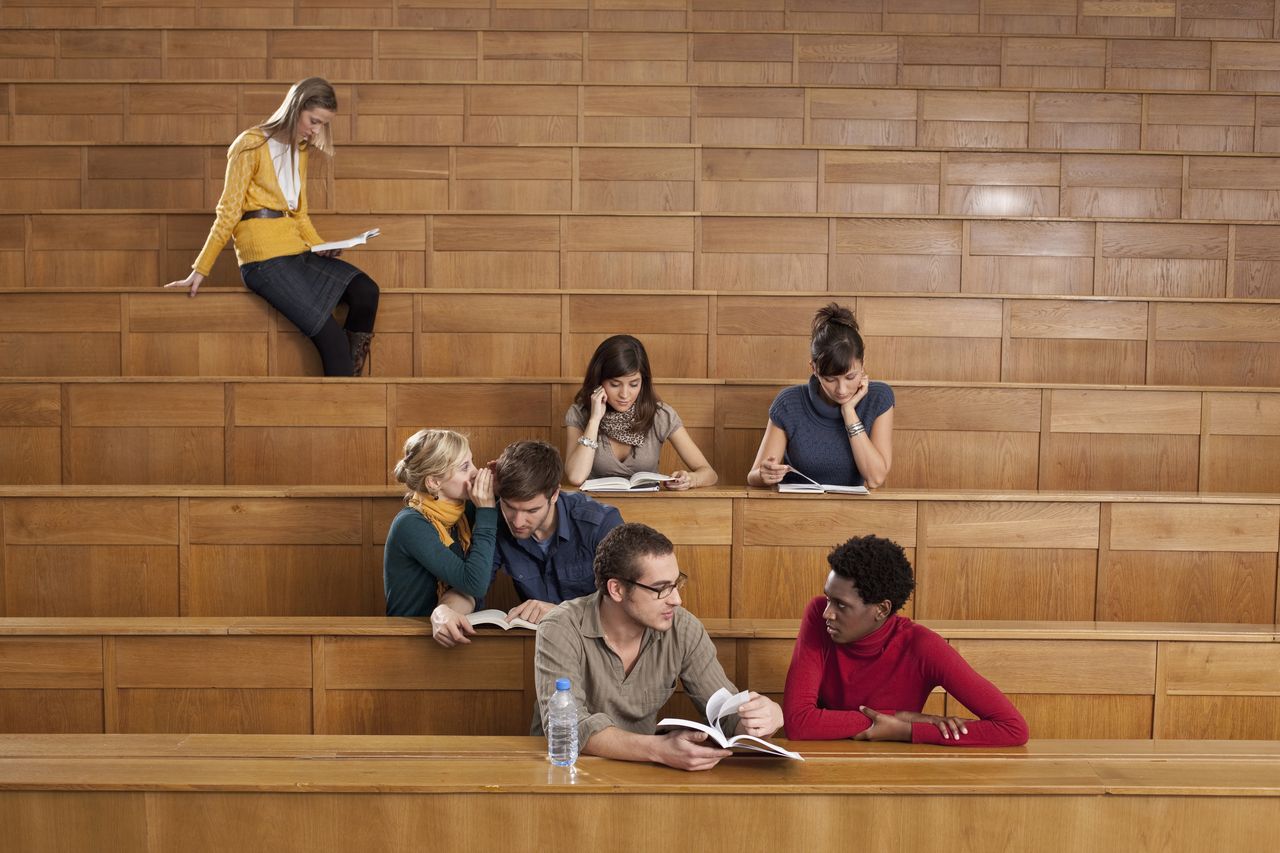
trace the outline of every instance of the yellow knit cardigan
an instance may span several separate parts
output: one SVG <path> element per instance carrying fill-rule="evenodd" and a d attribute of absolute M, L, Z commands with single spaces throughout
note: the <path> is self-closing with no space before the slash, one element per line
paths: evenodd
<path fill-rule="evenodd" d="M 313 226 L 308 215 L 306 186 L 307 150 L 305 145 L 299 146 L 299 168 L 300 190 L 297 210 L 290 212 L 277 178 L 263 131 L 254 127 L 241 134 L 228 149 L 228 162 L 223 192 L 216 206 L 216 218 L 202 250 L 192 267 L 206 277 L 229 238 L 233 238 L 237 261 L 239 265 L 307 251 L 310 246 L 324 242 Z M 258 218 L 242 220 L 244 212 L 264 208 L 284 211 L 286 215 L 280 218 Z"/>

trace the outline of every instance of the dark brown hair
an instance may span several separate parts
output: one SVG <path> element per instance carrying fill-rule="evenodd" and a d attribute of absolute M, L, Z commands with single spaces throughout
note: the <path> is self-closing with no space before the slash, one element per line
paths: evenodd
<path fill-rule="evenodd" d="M 520 501 L 529 500 L 540 495 L 549 498 L 558 489 L 563 478 L 563 463 L 557 449 L 548 443 L 540 441 L 518 441 L 507 446 L 495 463 L 495 494 L 499 499 Z"/>
<path fill-rule="evenodd" d="M 634 431 L 645 435 L 651 428 L 660 400 L 653 388 L 651 370 L 646 350 L 638 338 L 620 333 L 606 339 L 597 347 L 588 364 L 583 382 L 574 399 L 574 403 L 587 415 L 590 411 L 590 397 L 595 388 L 600 387 L 605 380 L 639 373 L 642 379 L 640 392 L 633 406 L 635 414 Z"/>
<path fill-rule="evenodd" d="M 597 546 L 593 564 L 597 590 L 604 591 L 610 578 L 634 582 L 638 580 L 642 573 L 639 567 L 639 557 L 644 556 L 664 556 L 674 552 L 673 544 L 665 535 L 653 528 L 641 523 L 623 523 L 609 532 Z"/>
<path fill-rule="evenodd" d="M 864 344 L 852 311 L 833 302 L 818 310 L 813 318 L 810 352 L 814 367 L 819 376 L 838 376 L 847 373 L 855 362 L 862 362 L 864 355 Z"/>

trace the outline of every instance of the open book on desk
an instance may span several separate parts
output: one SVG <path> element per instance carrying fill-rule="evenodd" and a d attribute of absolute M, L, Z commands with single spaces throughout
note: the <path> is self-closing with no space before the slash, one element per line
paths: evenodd
<path fill-rule="evenodd" d="M 310 251 L 317 252 L 336 250 L 345 250 L 356 246 L 365 244 L 369 239 L 380 235 L 380 228 L 374 228 L 354 237 L 344 240 L 327 242 L 310 247 Z"/>
<path fill-rule="evenodd" d="M 507 619 L 507 612 L 497 609 L 489 609 L 465 615 L 472 628 L 480 625 L 493 625 L 508 630 L 514 627 L 525 628 L 536 631 L 537 625 L 522 618 Z"/>
<path fill-rule="evenodd" d="M 742 734 L 731 736 L 726 735 L 722 727 L 722 720 L 737 711 L 750 697 L 749 691 L 732 694 L 720 687 L 708 700 L 706 711 L 709 724 L 674 718 L 665 718 L 658 723 L 658 728 L 669 727 L 682 727 L 704 732 L 722 748 L 731 749 L 745 749 L 797 760 L 804 760 L 800 754 L 786 749 L 769 741 L 752 735 Z"/>
<path fill-rule="evenodd" d="M 660 482 L 675 479 L 668 475 L 652 472 L 638 472 L 629 478 L 619 477 L 606 477 L 586 480 L 580 487 L 580 491 L 629 491 L 633 492 L 642 491 L 658 491 Z"/>
<path fill-rule="evenodd" d="M 866 495 L 870 492 L 865 486 L 850 486 L 822 484 L 791 466 L 790 470 L 810 482 L 804 483 L 778 483 L 777 488 L 780 493 L 786 494 L 799 493 L 828 493 Z"/>

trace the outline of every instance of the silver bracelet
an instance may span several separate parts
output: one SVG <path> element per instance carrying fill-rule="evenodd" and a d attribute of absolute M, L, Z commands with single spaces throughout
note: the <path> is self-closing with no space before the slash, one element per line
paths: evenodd
<path fill-rule="evenodd" d="M 852 438 L 865 432 L 865 428 L 860 421 L 846 426 L 846 430 L 849 437 Z"/>
<path fill-rule="evenodd" d="M 578 438 L 577 443 L 590 449 L 595 450 L 599 448 L 600 444 L 598 440 L 591 439 L 583 435 Z"/>

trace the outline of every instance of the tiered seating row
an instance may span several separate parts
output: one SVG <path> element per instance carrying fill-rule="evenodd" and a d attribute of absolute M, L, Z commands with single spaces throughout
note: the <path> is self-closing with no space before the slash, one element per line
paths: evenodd
<path fill-rule="evenodd" d="M 957 842 L 993 849 L 1002 845 L 1055 853 L 1113 845 L 1142 853 L 1188 853 L 1221 844 L 1232 850 L 1264 847 L 1280 826 L 1276 793 L 1280 764 L 1269 744 L 1189 741 L 1176 744 L 1112 741 L 1035 741 L 1019 750 L 971 751 L 840 743 L 795 743 L 809 759 L 784 766 L 772 760 L 729 759 L 709 773 L 675 774 L 665 768 L 585 757 L 574 772 L 547 767 L 542 738 L 444 738 L 69 736 L 0 738 L 0 810 L 13 843 L 32 853 L 78 849 L 123 853 L 144 849 L 210 852 L 261 846 L 284 851 L 371 849 L 412 850 L 424 836 L 449 847 L 541 851 L 577 826 L 600 852 L 669 850 L 673 829 L 648 819 L 624 834 L 607 829 L 619 814 L 654 815 L 679 811 L 680 823 L 704 836 L 700 850 L 740 851 L 743 832 L 768 849 L 819 847 L 857 822 L 867 845 L 875 849 Z"/>
<path fill-rule="evenodd" d="M 383 234 L 350 256 L 386 289 L 431 287 L 496 291 L 553 290 L 559 289 L 859 292 L 885 292 L 1280 299 L 1280 242 L 1276 226 L 1211 223 L 976 221 L 955 218 L 755 216 L 431 215 L 357 214 L 316 216 L 321 233 L 336 239 L 378 225 Z M 186 273 L 213 223 L 211 214 L 0 214 L 0 288 L 150 288 Z M 228 250 L 217 261 L 208 285 L 242 286 L 233 254 Z"/>
<path fill-rule="evenodd" d="M 682 495 L 601 495 L 629 520 L 649 523 L 673 539 L 682 567 L 693 579 L 683 600 L 700 617 L 795 618 L 823 586 L 830 546 L 851 536 L 875 533 L 902 543 L 915 565 L 918 587 L 906 613 L 927 619 L 991 619 L 1254 623 L 1277 622 L 1277 555 L 1280 550 L 1280 509 L 1275 498 L 1010 493 L 884 492 L 867 499 L 781 497 L 771 492 L 716 489 Z M 388 488 L 340 493 L 316 489 L 283 493 L 258 490 L 143 490 L 116 488 L 9 489 L 0 504 L 3 522 L 0 539 L 0 614 L 11 617 L 118 617 L 371 616 L 383 613 L 382 548 L 390 520 L 403 504 Z M 515 594 L 505 585 L 490 596 L 490 606 L 512 606 Z"/>
<path fill-rule="evenodd" d="M 1239 221 L 1273 220 L 1280 186 L 1280 158 L 1237 155 L 1101 154 L 947 151 L 882 151 L 799 148 L 704 148 L 631 144 L 627 146 L 490 146 L 358 145 L 343 149 L 331 167 L 321 163 L 308 189 L 314 210 L 351 214 L 365 212 L 671 213 L 848 214 L 867 216 L 1045 217 Z M 171 211 L 185 213 L 217 202 L 226 165 L 225 148 L 133 146 L 0 146 L 0 209 L 24 213 L 65 210 Z"/>
<path fill-rule="evenodd" d="M 337 143 L 422 145 L 557 144 L 854 146 L 898 149 L 929 148 L 1265 153 L 1280 151 L 1280 97 L 1244 94 L 1007 90 L 951 90 L 928 87 L 861 88 L 820 85 L 774 87 L 635 83 L 531 84 L 527 81 L 447 84 L 428 76 L 429 82 L 354 82 L 336 86 L 340 109 L 332 125 Z M 281 82 L 126 82 L 101 73 L 89 80 L 0 83 L 0 141 L 41 145 L 50 142 L 226 145 L 243 129 L 263 120 L 278 104 L 287 85 Z M 288 79 L 328 68 L 330 64 L 316 59 Z"/>
<path fill-rule="evenodd" d="M 329 6 L 303 0 L 285 0 L 264 6 L 248 0 L 222 0 L 216 3 L 151 0 L 151 6 L 120 5 L 109 0 L 83 0 L 74 8 L 56 0 L 20 0 L 0 9 L 0 23 L 8 26 L 59 27 L 125 26 L 130 27 L 256 27 L 326 26 L 560 29 L 602 31 L 636 29 L 655 31 L 780 30 L 821 32 L 1062 35 L 1185 38 L 1270 39 L 1278 30 L 1274 0 L 1227 4 L 1173 0 L 1161 3 L 1101 3 L 1076 0 L 1031 3 L 933 2 L 900 0 L 634 0 L 624 3 L 596 0 L 528 0 L 512 4 L 487 0 L 368 0 L 357 5 Z"/>
<path fill-rule="evenodd" d="M 1062 298 L 753 294 L 690 292 L 478 292 L 386 290 L 382 298 L 372 370 L 381 377 L 574 377 L 602 338 L 623 330 L 644 340 L 657 374 L 674 378 L 744 380 L 775 378 L 803 371 L 809 359 L 809 325 L 815 309 L 835 298 L 857 311 L 868 346 L 867 367 L 876 379 L 935 381 L 1200 385 L 1265 387 L 1280 385 L 1280 303 Z M 12 376 L 313 376 L 320 371 L 313 347 L 294 327 L 248 291 L 205 290 L 194 303 L 182 294 L 151 288 L 143 292 L 0 291 L 0 374 Z M 626 263 L 615 253 L 586 253 L 566 261 L 566 267 Z M 1178 261 L 1152 262 L 1147 269 L 1168 269 Z M 1115 265 L 1113 281 L 1126 274 Z"/>
<path fill-rule="evenodd" d="M 477 459 L 494 459 L 510 441 L 531 437 L 561 443 L 563 416 L 575 389 L 569 381 L 502 380 L 482 382 L 465 380 L 336 382 L 331 380 L 9 381 L 0 385 L 0 482 L 16 484 L 384 485 L 407 437 L 425 425 L 456 428 L 469 434 Z M 898 382 L 892 488 L 1280 492 L 1280 398 L 1273 392 L 970 386 Z M 662 384 L 660 388 L 727 485 L 744 483 L 779 382 L 725 384 L 713 381 Z M 661 463 L 670 470 L 679 463 L 669 454 Z"/>
<path fill-rule="evenodd" d="M 245 29 L 187 29 L 157 20 L 164 29 L 32 29 L 11 33 L 0 50 L 0 76 L 24 79 L 74 78 L 293 80 L 321 71 L 336 80 L 480 81 L 747 84 L 1025 88 L 1223 92 L 1280 91 L 1280 49 L 1274 43 L 1197 38 L 1180 40 L 955 34 L 865 34 L 746 32 L 564 31 L 548 20 L 534 31 L 474 30 L 351 29 L 339 23 L 311 30 L 259 20 Z"/>
<path fill-rule="evenodd" d="M 526 732 L 533 708 L 532 634 L 488 632 L 466 647 L 445 651 L 431 641 L 425 621 L 376 619 L 332 620 L 6 620 L 0 623 L 0 721 L 5 732 L 512 735 Z M 1276 738 L 1280 653 L 1275 624 L 1254 629 L 1161 625 L 938 623 L 934 627 L 1017 704 L 1037 738 L 1188 738 L 1204 733 L 1204 719 L 1213 719 L 1216 738 Z M 708 622 L 723 665 L 736 683 L 775 696 L 781 695 L 796 628 L 795 621 L 719 622 Z M 930 699 L 930 712 L 969 713 L 943 693 Z M 667 711 L 683 714 L 694 709 L 684 696 L 675 696 Z"/>

